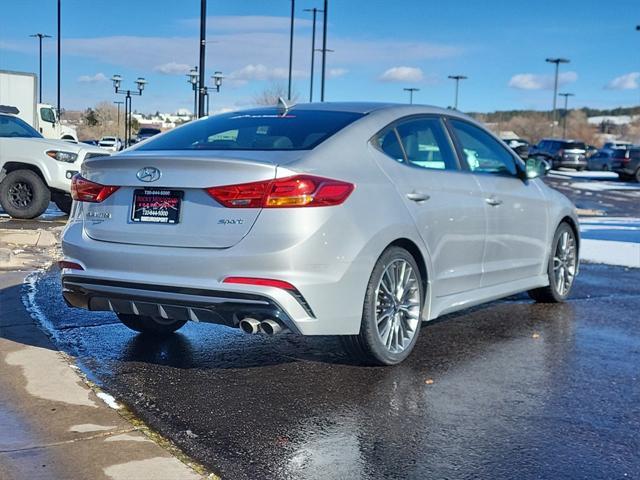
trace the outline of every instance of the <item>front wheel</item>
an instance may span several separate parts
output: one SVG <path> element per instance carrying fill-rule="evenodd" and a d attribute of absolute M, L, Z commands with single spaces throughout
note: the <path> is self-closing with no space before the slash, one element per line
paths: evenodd
<path fill-rule="evenodd" d="M 370 364 L 385 365 L 394 365 L 404 360 L 413 350 L 419 334 L 421 323 L 421 311 L 424 295 L 424 289 L 420 271 L 413 256 L 401 247 L 389 247 L 380 257 L 371 275 L 366 292 L 359 335 L 341 337 L 341 341 L 348 354 L 357 361 Z"/>
<path fill-rule="evenodd" d="M 127 314 L 117 314 L 120 321 L 129 328 L 135 331 L 156 336 L 163 336 L 168 335 L 176 331 L 185 325 L 186 321 L 182 320 L 175 320 L 159 318 L 148 316 L 143 316 Z"/>
<path fill-rule="evenodd" d="M 30 170 L 16 170 L 7 174 L 0 184 L 0 204 L 7 214 L 14 218 L 23 219 L 32 219 L 41 215 L 47 208 L 50 202 L 51 194 L 47 186 L 38 174 Z"/>
<path fill-rule="evenodd" d="M 578 249 L 576 236 L 572 228 L 568 224 L 563 222 L 557 229 L 553 239 L 551 252 L 547 270 L 549 282 L 548 286 L 528 291 L 529 296 L 537 302 L 546 303 L 556 303 L 563 302 L 568 296 L 571 290 L 577 272 L 578 260 Z"/>

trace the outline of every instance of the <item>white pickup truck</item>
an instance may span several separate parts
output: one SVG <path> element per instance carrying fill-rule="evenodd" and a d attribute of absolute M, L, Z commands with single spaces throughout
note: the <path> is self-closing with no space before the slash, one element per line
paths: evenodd
<path fill-rule="evenodd" d="M 37 76 L 31 73 L 7 71 L 0 70 L 0 105 L 15 106 L 19 112 L 17 116 L 26 122 L 46 138 L 67 140 L 78 142 L 78 137 L 75 129 L 61 124 L 57 112 L 51 105 L 37 102 Z"/>
<path fill-rule="evenodd" d="M 0 105 L 0 205 L 5 212 L 14 218 L 29 219 L 42 215 L 52 200 L 63 212 L 70 213 L 72 203 L 70 194 L 71 178 L 80 171 L 81 165 L 85 159 L 97 156 L 108 156 L 110 152 L 97 147 L 60 140 L 45 139 L 40 133 L 17 116 L 17 108 Z"/>

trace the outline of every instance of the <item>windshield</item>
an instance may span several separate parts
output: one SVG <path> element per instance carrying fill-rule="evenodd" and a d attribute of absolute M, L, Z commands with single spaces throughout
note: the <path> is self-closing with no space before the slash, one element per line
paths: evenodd
<path fill-rule="evenodd" d="M 42 135 L 24 121 L 17 117 L 0 114 L 0 138 L 43 138 Z"/>
<path fill-rule="evenodd" d="M 565 149 L 579 149 L 586 150 L 586 146 L 585 143 L 581 142 L 564 142 L 562 148 Z"/>
<path fill-rule="evenodd" d="M 149 141 L 145 144 L 140 146 L 138 150 L 307 150 L 313 148 L 352 122 L 362 117 L 361 113 L 306 110 L 292 110 L 283 115 L 275 108 L 254 110 L 218 115 L 190 123 Z"/>

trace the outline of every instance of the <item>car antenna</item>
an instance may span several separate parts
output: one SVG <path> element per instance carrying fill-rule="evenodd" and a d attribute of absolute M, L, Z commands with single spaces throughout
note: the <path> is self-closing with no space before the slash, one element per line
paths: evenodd
<path fill-rule="evenodd" d="M 287 103 L 283 97 L 279 97 L 278 102 L 278 109 L 281 116 L 286 116 L 286 115 L 291 108 L 295 105 L 295 104 L 296 103 L 288 104 Z"/>

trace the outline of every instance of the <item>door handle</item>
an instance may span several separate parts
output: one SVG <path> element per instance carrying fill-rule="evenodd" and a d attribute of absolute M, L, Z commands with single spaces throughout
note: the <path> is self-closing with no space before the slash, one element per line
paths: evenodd
<path fill-rule="evenodd" d="M 430 195 L 427 194 L 422 192 L 411 192 L 406 195 L 408 199 L 416 202 L 420 202 L 425 201 L 430 199 Z"/>
<path fill-rule="evenodd" d="M 494 197 L 490 197 L 485 199 L 486 203 L 492 206 L 498 206 L 502 204 L 504 202 Z"/>

